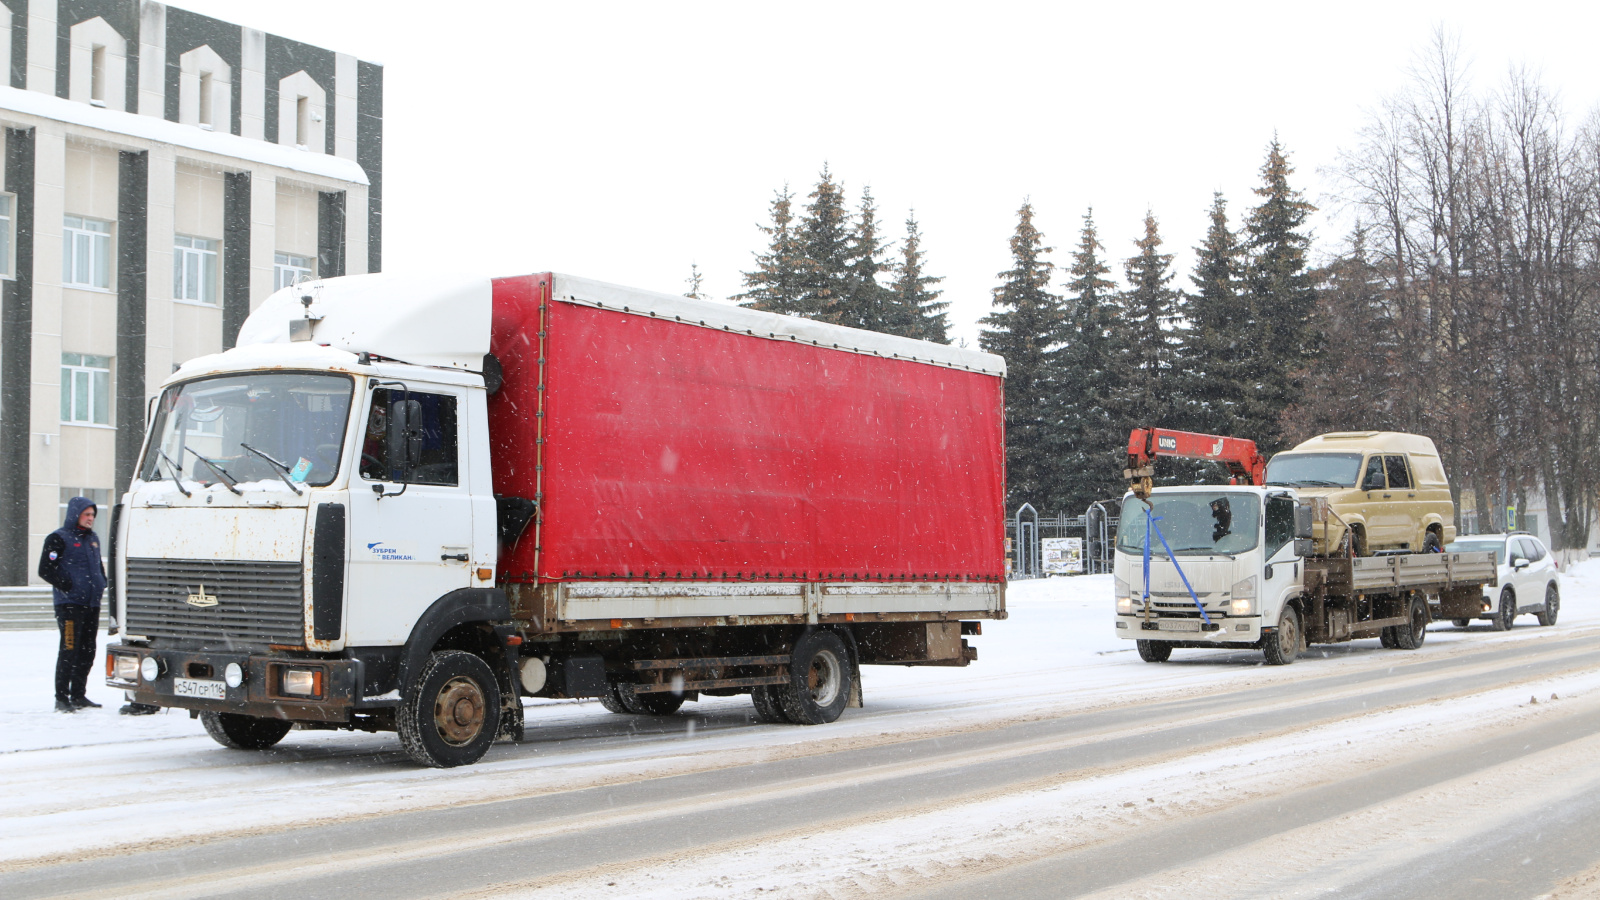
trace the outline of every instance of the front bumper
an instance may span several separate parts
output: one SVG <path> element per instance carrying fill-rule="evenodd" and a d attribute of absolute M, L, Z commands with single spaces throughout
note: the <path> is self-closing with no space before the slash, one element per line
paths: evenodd
<path fill-rule="evenodd" d="M 1198 645 L 1229 644 L 1255 644 L 1261 638 L 1262 624 L 1261 616 L 1226 616 L 1212 613 L 1211 618 L 1214 628 L 1208 631 L 1201 618 L 1193 616 L 1179 617 L 1155 615 L 1147 622 L 1142 614 L 1117 615 L 1114 627 L 1118 637 L 1133 640 L 1157 640 L 1190 643 Z"/>
<path fill-rule="evenodd" d="M 350 659 L 309 659 L 231 651 L 156 649 L 119 643 L 107 647 L 108 656 L 131 655 L 141 660 L 151 656 L 159 662 L 160 674 L 150 682 L 137 675 L 131 683 L 108 674 L 107 686 L 129 692 L 135 702 L 158 706 L 303 721 L 347 723 L 359 700 L 358 687 L 361 683 L 361 661 Z M 317 695 L 309 697 L 285 693 L 283 674 L 288 669 L 316 672 Z M 221 698 L 179 694 L 179 680 L 201 683 L 214 692 L 220 684 Z M 230 663 L 237 663 L 244 670 L 244 679 L 238 687 L 226 686 L 223 674 Z"/>

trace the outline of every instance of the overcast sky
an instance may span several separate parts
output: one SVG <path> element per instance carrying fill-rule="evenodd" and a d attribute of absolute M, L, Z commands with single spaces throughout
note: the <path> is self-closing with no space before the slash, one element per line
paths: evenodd
<path fill-rule="evenodd" d="M 808 193 L 826 162 L 855 200 L 870 185 L 893 239 L 913 206 L 922 225 L 930 274 L 943 275 L 956 335 L 973 342 L 1007 254 L 1017 206 L 1030 197 L 1057 264 L 1067 266 L 1085 210 L 1092 205 L 1117 276 L 1151 208 L 1185 276 L 1214 190 L 1224 192 L 1236 220 L 1251 203 L 1266 146 L 1276 132 L 1298 170 L 1294 182 L 1322 207 L 1336 206 L 1331 168 L 1378 102 L 1405 81 L 1407 68 L 1441 24 L 1459 36 L 1477 86 L 1495 87 L 1513 64 L 1535 68 L 1575 115 L 1600 101 L 1600 4 L 1536 2 L 1156 3 L 662 3 L 410 2 L 406 0 L 178 0 L 175 5 L 385 64 L 384 266 L 391 271 L 448 267 L 497 275 L 552 270 L 678 293 L 696 262 L 716 298 L 739 292 L 777 187 Z M 1319 218 L 1316 237 L 1325 248 L 1343 227 Z"/>

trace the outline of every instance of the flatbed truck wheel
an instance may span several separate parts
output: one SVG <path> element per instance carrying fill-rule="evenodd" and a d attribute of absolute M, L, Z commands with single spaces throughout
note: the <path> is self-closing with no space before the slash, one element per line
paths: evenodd
<path fill-rule="evenodd" d="M 667 692 L 637 693 L 627 686 L 621 686 L 619 690 L 622 698 L 623 705 L 627 711 L 639 715 L 666 716 L 674 714 L 685 702 L 684 695 Z"/>
<path fill-rule="evenodd" d="M 500 705 L 499 688 L 493 672 L 481 658 L 465 651 L 447 650 L 432 653 L 404 691 L 396 717 L 396 724 L 402 746 L 412 760 L 423 766 L 446 768 L 472 764 L 482 758 L 497 736 Z"/>
<path fill-rule="evenodd" d="M 1140 658 L 1147 663 L 1160 663 L 1170 660 L 1172 649 L 1170 642 L 1146 640 L 1141 639 L 1136 641 L 1137 648 Z"/>
<path fill-rule="evenodd" d="M 200 720 L 207 733 L 223 747 L 240 750 L 265 750 L 277 744 L 292 729 L 292 723 L 286 720 L 263 718 L 231 713 L 201 712 Z"/>
<path fill-rule="evenodd" d="M 1454 618 L 1452 621 L 1456 628 L 1468 628 L 1471 620 L 1465 618 Z"/>
<path fill-rule="evenodd" d="M 1301 649 L 1301 629 L 1299 615 L 1292 606 L 1285 606 L 1275 633 L 1265 636 L 1263 643 L 1263 650 L 1266 661 L 1269 665 L 1287 665 L 1293 663 L 1299 656 Z"/>
<path fill-rule="evenodd" d="M 1395 630 L 1393 626 L 1389 626 L 1381 629 L 1380 634 L 1380 640 L 1381 646 L 1387 649 L 1394 649 L 1398 647 L 1395 635 Z"/>
<path fill-rule="evenodd" d="M 1403 625 L 1393 626 L 1393 637 L 1395 645 L 1398 649 L 1413 650 L 1420 648 L 1425 640 L 1426 626 L 1429 619 L 1428 603 L 1423 598 L 1414 596 L 1410 601 L 1408 607 L 1408 622 Z"/>
<path fill-rule="evenodd" d="M 601 705 L 608 711 L 617 714 L 626 714 L 630 711 L 625 706 L 620 693 L 620 686 L 615 682 L 608 682 L 606 692 L 600 696 Z"/>
<path fill-rule="evenodd" d="M 807 633 L 797 641 L 791 655 L 790 682 L 779 686 L 777 696 L 788 719 L 796 724 L 811 725 L 831 723 L 838 718 L 849 701 L 852 673 L 848 654 L 843 641 L 831 631 L 818 630 Z"/>

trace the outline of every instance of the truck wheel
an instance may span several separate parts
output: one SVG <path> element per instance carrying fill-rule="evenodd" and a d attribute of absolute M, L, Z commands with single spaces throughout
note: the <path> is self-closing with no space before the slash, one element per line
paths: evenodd
<path fill-rule="evenodd" d="M 1285 607 L 1276 630 L 1273 634 L 1266 637 L 1263 643 L 1264 656 L 1268 665 L 1287 665 L 1293 663 L 1300 653 L 1301 634 L 1300 621 L 1298 614 L 1293 607 Z"/>
<path fill-rule="evenodd" d="M 419 765 L 446 768 L 476 763 L 487 751 L 497 735 L 500 703 L 498 684 L 488 665 L 476 655 L 458 650 L 448 650 L 432 653 L 405 691 L 396 716 L 397 731 L 406 754 Z"/>
<path fill-rule="evenodd" d="M 769 724 L 780 724 L 791 723 L 778 696 L 779 685 L 757 685 L 751 689 L 751 699 L 759 722 Z"/>
<path fill-rule="evenodd" d="M 1141 639 L 1136 641 L 1138 653 L 1141 659 L 1148 663 L 1159 663 L 1169 661 L 1172 651 L 1170 642 L 1145 640 Z"/>
<path fill-rule="evenodd" d="M 1423 644 L 1429 616 L 1427 601 L 1419 597 L 1413 597 L 1408 608 L 1408 623 L 1393 627 L 1393 638 L 1397 649 L 1412 650 L 1420 648 Z"/>
<path fill-rule="evenodd" d="M 1426 532 L 1422 545 L 1422 553 L 1439 553 L 1443 552 L 1443 546 L 1441 542 L 1439 532 L 1432 530 Z"/>
<path fill-rule="evenodd" d="M 790 682 L 780 686 L 777 695 L 787 719 L 797 724 L 812 725 L 831 723 L 839 717 L 846 706 L 851 692 L 851 670 L 844 642 L 831 631 L 814 631 L 804 635 L 796 644 L 791 655 Z"/>
<path fill-rule="evenodd" d="M 615 714 L 626 714 L 630 712 L 626 707 L 620 692 L 620 684 L 613 682 L 608 682 L 606 692 L 600 696 L 600 701 L 604 709 Z"/>
<path fill-rule="evenodd" d="M 641 715 L 664 716 L 673 715 L 686 701 L 683 695 L 666 692 L 636 693 L 627 686 L 620 686 L 619 691 L 625 709 L 629 712 Z"/>
<path fill-rule="evenodd" d="M 1558 587 L 1552 583 L 1547 586 L 1543 610 L 1537 616 L 1539 624 L 1546 627 L 1555 625 L 1558 618 L 1560 604 Z"/>
<path fill-rule="evenodd" d="M 264 750 L 277 744 L 291 729 L 292 725 L 290 721 L 227 713 L 201 712 L 200 719 L 205 730 L 216 742 L 227 748 L 239 750 Z"/>
<path fill-rule="evenodd" d="M 1506 631 L 1511 629 L 1517 613 L 1517 602 L 1514 591 L 1508 586 L 1502 590 L 1498 609 L 1491 622 L 1494 631 Z"/>
<path fill-rule="evenodd" d="M 1364 557 L 1368 556 L 1368 548 L 1365 534 L 1363 529 L 1353 525 L 1350 530 L 1350 552 L 1353 557 Z"/>
<path fill-rule="evenodd" d="M 1451 621 L 1455 627 L 1464 629 L 1469 627 L 1470 620 L 1465 618 L 1456 618 Z"/>
<path fill-rule="evenodd" d="M 1395 628 L 1392 626 L 1388 626 L 1381 629 L 1380 634 L 1380 642 L 1381 646 L 1387 649 L 1396 649 L 1398 645 L 1395 635 Z"/>

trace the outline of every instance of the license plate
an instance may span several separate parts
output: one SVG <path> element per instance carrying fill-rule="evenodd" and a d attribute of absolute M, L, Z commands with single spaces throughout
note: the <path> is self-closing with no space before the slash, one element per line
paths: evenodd
<path fill-rule="evenodd" d="M 1162 620 L 1159 627 L 1164 631 L 1197 632 L 1201 630 L 1201 622 L 1197 619 L 1190 620 L 1184 619 L 1177 620 Z"/>
<path fill-rule="evenodd" d="M 226 685 L 223 681 L 176 678 L 174 682 L 174 694 L 180 696 L 222 700 L 226 699 Z"/>

